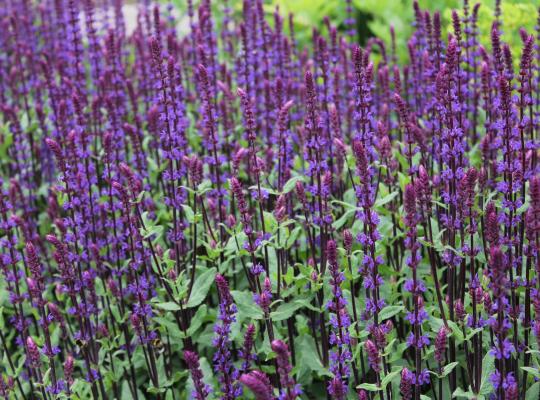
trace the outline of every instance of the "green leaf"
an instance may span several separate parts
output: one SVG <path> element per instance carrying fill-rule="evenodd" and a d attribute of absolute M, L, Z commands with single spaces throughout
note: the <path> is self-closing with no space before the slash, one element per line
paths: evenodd
<path fill-rule="evenodd" d="M 190 325 L 187 331 L 187 335 L 190 336 L 194 334 L 200 327 L 204 321 L 205 316 L 206 318 L 207 312 L 207 308 L 205 304 L 204 304 L 199 307 L 198 308 L 196 313 L 191 319 Z"/>
<path fill-rule="evenodd" d="M 239 291 L 231 291 L 231 294 L 235 301 L 238 311 L 239 317 L 238 315 L 239 320 L 250 319 L 263 319 L 263 313 L 261 309 L 254 303 L 252 295 L 250 293 Z"/>
<path fill-rule="evenodd" d="M 146 239 L 152 238 L 152 236 L 154 236 L 159 237 L 163 231 L 163 226 L 155 225 L 157 226 L 146 226 L 146 229 L 142 228 L 140 228 L 140 234 Z"/>
<path fill-rule="evenodd" d="M 447 322 L 452 331 L 452 335 L 455 337 L 458 342 L 462 342 L 464 339 L 463 333 L 461 329 L 454 321 L 448 320 Z"/>
<path fill-rule="evenodd" d="M 80 379 L 76 379 L 72 386 L 71 390 L 78 397 L 74 397 L 76 398 L 83 399 L 87 399 L 91 398 L 91 384 L 85 380 Z M 122 397 L 122 400 L 124 400 L 124 397 Z M 127 400 L 129 398 L 127 397 L 126 397 Z"/>
<path fill-rule="evenodd" d="M 359 389 L 363 389 L 372 392 L 381 390 L 382 389 L 375 384 L 371 383 L 364 383 L 359 385 L 355 388 Z"/>
<path fill-rule="evenodd" d="M 185 204 L 182 205 L 187 221 L 188 220 L 189 223 L 193 223 L 195 220 L 195 215 L 192 209 L 189 205 Z"/>
<path fill-rule="evenodd" d="M 398 191 L 394 191 L 377 200 L 374 205 L 376 207 L 380 207 L 390 202 L 398 195 Z"/>
<path fill-rule="evenodd" d="M 144 191 L 142 191 L 138 194 L 136 198 L 135 203 L 141 203 L 143 199 L 146 194 L 146 191 L 142 190 Z"/>
<path fill-rule="evenodd" d="M 381 311 L 378 316 L 379 316 L 379 320 L 383 321 L 392 317 L 401 312 L 405 308 L 402 306 L 385 306 Z"/>
<path fill-rule="evenodd" d="M 294 268 L 290 266 L 289 266 L 285 275 L 283 275 L 283 278 L 286 284 L 290 286 L 294 279 Z"/>
<path fill-rule="evenodd" d="M 155 394 L 163 393 L 168 389 L 164 388 L 159 388 L 152 386 L 150 386 L 146 389 L 148 393 Z"/>
<path fill-rule="evenodd" d="M 130 389 L 129 384 L 127 380 L 125 380 L 122 385 L 121 400 L 129 400 L 133 399 L 133 397 Z"/>
<path fill-rule="evenodd" d="M 521 369 L 529 373 L 533 376 L 537 378 L 540 378 L 540 371 L 536 368 L 522 366 Z"/>
<path fill-rule="evenodd" d="M 247 236 L 244 231 L 240 231 L 235 234 L 229 238 L 228 242 L 225 248 L 226 251 L 231 251 L 235 253 L 236 254 L 242 251 L 245 251 L 242 247 L 244 243 L 247 239 Z M 237 244 L 238 241 L 238 246 Z"/>
<path fill-rule="evenodd" d="M 398 172 L 398 178 L 400 187 L 402 191 L 404 190 L 406 185 L 410 183 L 411 180 L 410 176 L 408 176 L 400 172 Z M 396 154 L 396 155 L 400 153 L 398 152 L 394 153 Z M 408 161 L 405 161 L 405 165 L 407 162 Z"/>
<path fill-rule="evenodd" d="M 443 369 L 442 373 L 438 376 L 441 378 L 443 378 L 447 376 L 459 363 L 457 362 L 454 362 L 447 364 Z"/>
<path fill-rule="evenodd" d="M 389 383 L 402 371 L 399 370 L 394 371 L 389 373 L 385 376 L 384 377 L 381 382 L 381 386 L 384 390 L 388 384 Z"/>
<path fill-rule="evenodd" d="M 525 396 L 525 400 L 538 400 L 538 399 L 540 395 L 540 382 L 537 382 L 531 386 L 527 391 Z"/>
<path fill-rule="evenodd" d="M 270 313 L 270 318 L 274 321 L 281 321 L 287 319 L 293 315 L 295 311 L 302 307 L 302 305 L 295 302 L 288 303 L 284 303 L 279 306 L 275 311 Z"/>
<path fill-rule="evenodd" d="M 473 399 L 477 400 L 479 399 L 478 395 L 477 395 L 470 390 L 466 392 L 461 388 L 457 388 L 454 392 L 452 396 L 454 398 L 465 398 L 473 400 Z"/>
<path fill-rule="evenodd" d="M 211 182 L 207 179 L 205 180 L 204 180 L 198 185 L 197 190 L 197 194 L 201 195 L 211 190 L 212 190 L 212 186 Z"/>
<path fill-rule="evenodd" d="M 482 361 L 482 374 L 480 390 L 480 394 L 488 394 L 492 392 L 493 388 L 492 384 L 489 379 L 490 375 L 494 372 L 495 368 L 494 361 L 494 357 L 488 353 L 484 357 Z"/>
<path fill-rule="evenodd" d="M 356 209 L 348 209 L 340 218 L 333 222 L 332 227 L 335 229 L 339 229 L 345 225 L 354 214 L 356 211 Z"/>
<path fill-rule="evenodd" d="M 287 319 L 293 315 L 295 311 L 303 307 L 307 307 L 313 310 L 313 307 L 308 299 L 298 299 L 291 302 L 281 304 L 274 312 L 270 313 L 270 316 L 273 321 L 279 321 Z M 319 311 L 316 307 L 314 311 Z"/>
<path fill-rule="evenodd" d="M 317 312 L 321 312 L 320 308 L 312 305 L 311 302 L 311 300 L 313 296 L 312 296 L 308 298 L 299 298 L 294 301 L 303 305 L 301 306 L 303 306 L 313 311 Z"/>
<path fill-rule="evenodd" d="M 395 338 L 393 338 L 385 347 L 383 354 L 385 356 L 389 354 L 390 354 L 391 351 L 393 351 L 394 343 L 396 343 L 397 339 Z"/>
<path fill-rule="evenodd" d="M 323 365 L 319 359 L 313 338 L 309 335 L 303 335 L 295 341 L 298 349 L 297 356 L 298 354 L 298 363 L 299 369 L 298 373 L 300 376 L 308 374 L 311 372 L 316 372 L 320 376 L 331 376 L 327 369 Z"/>
<path fill-rule="evenodd" d="M 285 248 L 288 249 L 293 245 L 298 237 L 302 230 L 302 227 L 298 226 L 291 231 L 291 232 L 286 241 Z"/>
<path fill-rule="evenodd" d="M 288 193 L 295 189 L 296 183 L 296 182 L 301 181 L 303 181 L 303 177 L 301 176 L 296 176 L 291 178 L 285 183 L 285 184 L 283 187 L 283 193 Z"/>
<path fill-rule="evenodd" d="M 468 332 L 468 333 L 465 339 L 466 340 L 468 341 L 474 336 L 478 333 L 484 330 L 482 329 L 484 328 L 476 328 Z"/>
<path fill-rule="evenodd" d="M 276 219 L 273 213 L 265 211 L 263 211 L 264 218 L 266 231 L 271 233 L 275 232 L 276 228 L 278 224 Z"/>
<path fill-rule="evenodd" d="M 196 278 L 191 294 L 187 302 L 186 308 L 190 308 L 195 307 L 202 303 L 206 297 L 209 290 L 214 281 L 215 276 L 217 272 L 214 268 L 212 268 L 205 271 Z"/>
<path fill-rule="evenodd" d="M 7 125 L 2 126 L 4 127 L 0 127 L 1 137 L 2 135 L 3 140 L 0 144 L 0 156 L 3 160 L 7 161 L 8 157 L 8 150 L 11 145 L 12 145 L 13 141 L 13 135 L 9 130 Z"/>
<path fill-rule="evenodd" d="M 155 303 L 155 305 L 156 307 L 166 311 L 177 311 L 181 309 L 179 305 L 173 302 L 163 302 L 161 303 Z"/>

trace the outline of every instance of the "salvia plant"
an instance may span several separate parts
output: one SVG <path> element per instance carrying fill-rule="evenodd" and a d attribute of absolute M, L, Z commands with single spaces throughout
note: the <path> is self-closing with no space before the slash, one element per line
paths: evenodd
<path fill-rule="evenodd" d="M 121 0 L 3 0 L 0 7 L 0 397 L 7 399 L 198 399 L 382 399 L 540 399 L 540 356 L 540 24 L 535 33 L 520 29 L 521 49 L 517 52 L 503 40 L 504 14 L 497 0 L 490 32 L 479 32 L 479 5 L 464 0 L 462 9 L 451 12 L 451 26 L 441 27 L 441 16 L 411 4 L 415 17 L 413 33 L 406 40 L 407 63 L 398 62 L 396 40 L 401 33 L 388 25 L 391 41 L 357 38 L 352 1 L 335 2 L 346 17 L 342 22 L 325 18 L 320 29 L 300 33 L 312 39 L 299 43 L 293 15 L 283 15 L 260 0 L 235 1 L 187 0 L 182 15 L 173 6 L 139 1 L 134 29 L 127 29 Z M 489 47 L 479 44 L 480 33 L 492 38 Z"/>

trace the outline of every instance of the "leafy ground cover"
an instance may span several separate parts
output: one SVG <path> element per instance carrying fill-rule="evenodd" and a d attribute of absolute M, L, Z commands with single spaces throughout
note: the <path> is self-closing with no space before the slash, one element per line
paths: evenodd
<path fill-rule="evenodd" d="M 510 47 L 503 39 L 507 25 L 503 6 L 496 2 L 491 26 L 477 24 L 481 6 L 465 3 L 460 11 L 440 10 L 453 21 L 449 34 L 441 28 L 441 14 L 413 6 L 414 30 L 406 40 L 407 62 L 397 55 L 402 34 L 388 25 L 389 41 L 376 38 L 357 46 L 351 2 L 343 2 L 345 21 L 323 20 L 323 29 L 295 32 L 294 16 L 268 11 L 261 0 L 247 0 L 237 5 L 186 2 L 187 32 L 178 33 L 174 8 L 141 1 L 135 30 L 127 34 L 120 1 L 95 4 L 93 0 L 46 0 L 42 2 L 8 1 L 0 10 L 0 171 L 2 179 L 0 194 L 0 395 L 8 399 L 299 399 L 539 399 L 540 390 L 538 362 L 540 329 L 540 188 L 538 142 L 540 103 L 540 37 L 537 32 L 519 30 L 520 45 Z M 298 45 L 297 36 L 310 37 L 309 46 Z M 490 38 L 488 47 L 479 43 L 480 34 Z"/>

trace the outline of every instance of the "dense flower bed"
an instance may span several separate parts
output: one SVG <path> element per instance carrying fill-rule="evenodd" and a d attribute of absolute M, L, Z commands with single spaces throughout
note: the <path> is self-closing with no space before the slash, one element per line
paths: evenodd
<path fill-rule="evenodd" d="M 448 35 L 438 13 L 431 14 L 415 4 L 415 32 L 408 41 L 408 63 L 398 64 L 395 44 L 371 38 L 363 48 L 356 44 L 350 0 L 342 4 L 349 16 L 340 26 L 326 18 L 323 31 L 313 30 L 310 46 L 300 46 L 295 39 L 294 17 L 267 10 L 262 0 L 245 0 L 231 9 L 227 2 L 187 1 L 187 14 L 180 15 L 188 33 L 179 34 L 173 8 L 141 2 L 136 29 L 127 35 L 119 0 L 96 6 L 92 0 L 5 1 L 0 8 L 0 167 L 2 182 L 0 197 L 0 396 L 11 399 L 259 399 L 452 399 L 538 399 L 540 390 L 538 362 L 540 331 L 540 173 L 538 143 L 540 104 L 540 36 L 521 30 L 522 50 L 515 55 L 503 41 L 504 19 L 496 6 L 489 49 L 478 44 L 477 5 L 454 11 Z"/>

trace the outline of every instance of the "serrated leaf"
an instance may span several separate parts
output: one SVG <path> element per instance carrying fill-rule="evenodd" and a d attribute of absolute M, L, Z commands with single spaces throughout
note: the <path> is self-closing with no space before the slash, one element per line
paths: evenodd
<path fill-rule="evenodd" d="M 330 376 L 328 369 L 324 367 L 318 356 L 315 343 L 312 337 L 308 335 L 303 335 L 295 341 L 298 349 L 298 365 L 300 366 L 298 374 L 300 375 L 312 372 L 316 372 L 320 376 Z"/>
<path fill-rule="evenodd" d="M 294 302 L 285 303 L 281 304 L 276 310 L 270 313 L 270 318 L 274 321 L 281 321 L 287 319 L 293 315 L 296 310 L 302 308 L 302 304 L 292 301 Z"/>
<path fill-rule="evenodd" d="M 263 313 L 259 306 L 255 304 L 255 303 L 251 294 L 246 292 L 232 290 L 231 293 L 237 307 L 239 316 L 239 320 L 248 319 L 263 319 Z"/>
<path fill-rule="evenodd" d="M 321 311 L 319 307 L 313 306 L 311 303 L 311 298 L 299 299 L 301 298 L 295 300 L 295 301 L 301 304 L 305 307 L 311 310 L 316 312 L 320 312 Z"/>
<path fill-rule="evenodd" d="M 380 312 L 378 316 L 380 321 L 382 321 L 390 318 L 396 315 L 402 311 L 403 309 L 404 311 L 404 306 L 385 306 Z"/>

